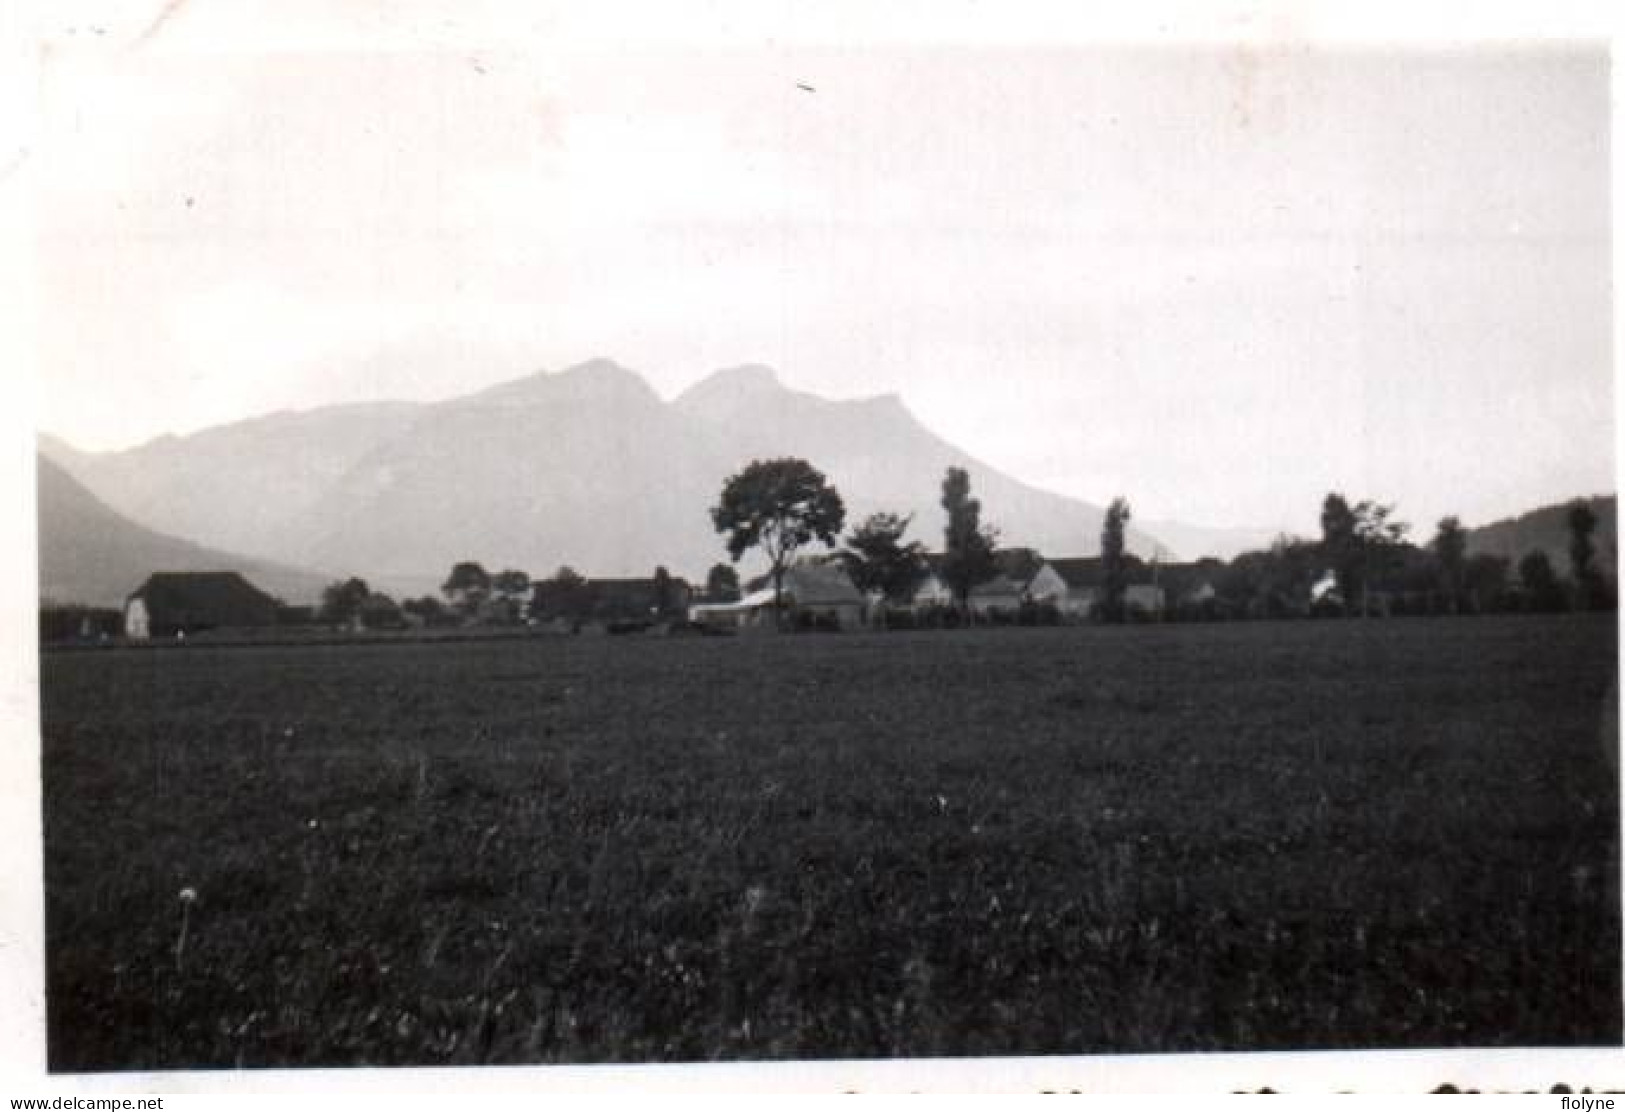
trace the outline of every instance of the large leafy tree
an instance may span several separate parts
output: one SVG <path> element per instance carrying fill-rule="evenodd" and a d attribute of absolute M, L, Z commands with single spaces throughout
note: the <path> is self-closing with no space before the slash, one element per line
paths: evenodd
<path fill-rule="evenodd" d="M 1256 617 L 1279 617 L 1306 613 L 1312 606 L 1313 587 L 1322 570 L 1318 543 L 1283 534 L 1276 537 L 1269 548 L 1241 553 L 1218 571 L 1216 586 L 1226 605 L 1238 613 Z"/>
<path fill-rule="evenodd" d="M 507 622 L 519 622 L 523 610 L 525 597 L 530 591 L 532 586 L 530 576 L 524 571 L 513 569 L 506 569 L 492 576 L 490 582 L 491 588 L 502 600 Z"/>
<path fill-rule="evenodd" d="M 655 610 L 658 617 L 667 617 L 679 612 L 681 607 L 676 584 L 669 572 L 664 566 L 657 566 L 654 572 L 653 579 L 655 602 Z"/>
<path fill-rule="evenodd" d="M 1501 609 L 1506 605 L 1507 584 L 1511 563 L 1509 558 L 1488 553 L 1478 553 L 1468 558 L 1464 565 L 1463 581 L 1472 610 Z"/>
<path fill-rule="evenodd" d="M 1392 574 L 1399 562 L 1406 535 L 1410 528 L 1409 524 L 1393 518 L 1395 506 L 1363 501 L 1355 508 L 1358 521 L 1356 534 L 1362 559 L 1362 616 L 1369 612 L 1369 590 L 1372 583 Z"/>
<path fill-rule="evenodd" d="M 1438 522 L 1435 535 L 1429 546 L 1438 562 L 1441 586 L 1445 594 L 1449 610 L 1454 613 L 1459 607 L 1459 598 L 1463 588 L 1466 559 L 1466 532 L 1458 517 L 1448 516 Z"/>
<path fill-rule="evenodd" d="M 894 600 L 905 598 L 918 582 L 924 565 L 922 546 L 916 542 L 903 542 L 913 516 L 901 516 L 893 513 L 879 512 L 869 516 L 847 536 L 842 560 L 855 586 L 862 592 L 879 591 L 885 598 Z"/>
<path fill-rule="evenodd" d="M 795 457 L 755 461 L 725 481 L 719 503 L 710 510 L 715 530 L 726 535 L 727 551 L 736 562 L 751 548 L 760 548 L 769 561 L 776 615 L 781 617 L 783 574 L 798 550 L 816 541 L 833 546 L 845 520 L 845 506 L 836 488 L 809 462 Z"/>
<path fill-rule="evenodd" d="M 1126 594 L 1128 573 L 1126 543 L 1126 526 L 1131 517 L 1131 509 L 1126 499 L 1119 496 L 1110 503 L 1104 518 L 1100 544 L 1103 580 L 1102 616 L 1108 621 L 1121 622 L 1126 615 L 1124 600 Z"/>
<path fill-rule="evenodd" d="M 1570 539 L 1569 551 L 1573 578 L 1581 607 L 1586 608 L 1594 604 L 1599 593 L 1599 577 L 1594 565 L 1595 549 L 1593 537 L 1597 524 L 1597 515 L 1585 501 L 1576 501 L 1570 506 L 1567 516 Z"/>
<path fill-rule="evenodd" d="M 1562 588 L 1550 559 L 1543 549 L 1536 548 L 1523 555 L 1518 564 L 1518 577 L 1527 597 L 1528 604 L 1535 610 L 1556 610 L 1562 608 L 1563 600 Z"/>
<path fill-rule="evenodd" d="M 324 589 L 320 617 L 324 623 L 334 625 L 349 625 L 359 621 L 363 606 L 371 593 L 368 583 L 359 578 L 352 578 L 331 584 Z"/>
<path fill-rule="evenodd" d="M 1369 592 L 1372 580 L 1387 571 L 1409 528 L 1408 524 L 1393 519 L 1394 507 L 1366 500 L 1351 505 L 1341 493 L 1327 494 L 1323 502 L 1321 517 L 1322 533 L 1321 554 L 1331 565 L 1339 591 L 1346 605 L 1353 606 L 1357 600 L 1361 615 L 1369 613 Z"/>
<path fill-rule="evenodd" d="M 579 621 L 586 616 L 591 601 L 586 579 L 569 565 L 561 565 L 549 580 L 534 582 L 529 615 L 534 619 L 562 618 Z"/>
<path fill-rule="evenodd" d="M 941 574 L 961 609 L 965 607 L 970 592 L 975 586 L 992 578 L 996 572 L 995 552 L 997 532 L 980 521 L 981 503 L 970 495 L 969 475 L 963 468 L 949 467 L 943 480 L 941 502 L 947 517 Z"/>
<path fill-rule="evenodd" d="M 445 624 L 447 616 L 446 608 L 440 600 L 431 596 L 424 596 L 419 598 L 409 599 L 401 603 L 401 610 L 405 613 L 417 617 L 426 626 L 437 626 Z"/>
<path fill-rule="evenodd" d="M 475 614 L 492 588 L 492 579 L 480 563 L 470 561 L 456 563 L 442 586 L 442 590 L 452 607 L 465 614 Z"/>
<path fill-rule="evenodd" d="M 1338 591 L 1345 606 L 1352 606 L 1358 597 L 1361 586 L 1360 574 L 1362 563 L 1360 559 L 1357 535 L 1358 519 L 1354 509 L 1343 494 L 1333 492 L 1326 495 L 1322 507 L 1320 518 L 1322 533 L 1321 550 L 1335 577 Z"/>
<path fill-rule="evenodd" d="M 505 599 L 517 599 L 528 593 L 532 582 L 527 572 L 511 569 L 501 571 L 491 578 L 490 587 Z"/>

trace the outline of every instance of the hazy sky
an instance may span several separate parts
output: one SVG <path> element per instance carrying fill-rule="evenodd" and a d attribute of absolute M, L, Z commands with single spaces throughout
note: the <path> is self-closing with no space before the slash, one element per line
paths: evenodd
<path fill-rule="evenodd" d="M 1076 34 L 921 34 L 871 23 L 795 25 L 792 4 L 685 35 L 618 36 L 610 16 L 586 30 L 520 6 L 246 4 L 152 7 L 139 20 L 62 23 L 44 54 L 32 164 L 36 197 L 40 425 L 85 448 L 108 448 L 277 409 L 372 398 L 441 398 L 527 372 L 607 355 L 641 372 L 667 397 L 720 366 L 768 362 L 789 385 L 837 397 L 896 391 L 928 426 L 1026 481 L 1097 502 L 1125 493 L 1141 517 L 1310 529 L 1327 489 L 1394 500 L 1424 534 L 1447 511 L 1476 522 L 1613 485 L 1608 66 L 1605 45 L 1309 45 L 1288 24 L 1234 45 L 1082 43 Z"/>

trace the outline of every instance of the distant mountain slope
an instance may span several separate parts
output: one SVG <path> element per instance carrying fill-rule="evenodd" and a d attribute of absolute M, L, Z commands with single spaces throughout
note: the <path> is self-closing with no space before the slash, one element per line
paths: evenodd
<path fill-rule="evenodd" d="M 634 374 L 600 361 L 555 374 L 542 374 L 428 408 L 406 434 L 379 445 L 330 488 L 302 525 L 311 562 L 382 576 L 441 572 L 460 559 L 478 559 L 492 569 L 515 566 L 542 577 L 566 563 L 594 576 L 647 575 L 663 564 L 675 574 L 696 575 L 725 555 L 706 515 L 735 456 L 723 440 L 698 432 Z"/>
<path fill-rule="evenodd" d="M 1104 513 L 1101 507 L 1030 486 L 1003 474 L 936 435 L 918 421 L 895 394 L 837 402 L 783 387 L 768 367 L 746 366 L 718 372 L 678 396 L 673 407 L 707 425 L 736 448 L 741 461 L 774 454 L 806 457 L 827 474 L 844 495 L 852 522 L 881 509 L 915 515 L 912 535 L 932 547 L 939 546 L 946 519 L 939 502 L 942 477 L 949 465 L 964 468 L 970 476 L 972 495 L 981 501 L 983 521 L 999 529 L 1002 542 L 1056 555 L 1085 555 L 1097 551 Z M 1132 550 L 1150 556 L 1157 542 L 1131 525 L 1129 543 Z"/>
<path fill-rule="evenodd" d="M 211 549 L 143 527 L 110 509 L 43 453 L 37 459 L 39 526 L 39 591 L 41 599 L 65 603 L 117 606 L 154 571 L 237 570 L 263 589 L 291 603 L 316 601 L 326 580 L 317 575 Z"/>
<path fill-rule="evenodd" d="M 657 564 L 696 579 L 726 554 L 707 514 L 727 477 L 755 458 L 800 454 L 825 471 L 843 493 L 852 523 L 877 509 L 916 514 L 913 537 L 935 547 L 941 537 L 940 483 L 947 466 L 965 467 L 987 522 L 999 527 L 1002 541 L 1065 556 L 1096 552 L 1102 519 L 1100 507 L 1022 484 L 953 446 L 923 427 L 895 396 L 836 402 L 785 388 L 766 367 L 720 371 L 667 404 L 637 374 L 602 359 L 554 373 L 541 373 L 440 403 L 333 407 L 242 422 L 113 454 L 80 453 L 58 443 L 48 449 L 92 491 L 121 513 L 212 545 L 385 583 L 431 582 L 462 558 L 547 576 L 565 562 L 592 576 L 648 575 Z M 1149 555 L 1153 540 L 1134 530 L 1130 547 Z"/>
<path fill-rule="evenodd" d="M 1536 547 L 1544 550 L 1560 574 L 1567 575 L 1570 569 L 1568 514 L 1571 502 L 1539 508 L 1519 516 L 1472 529 L 1468 533 L 1468 554 L 1486 553 L 1506 557 L 1515 562 Z M 1596 562 L 1600 567 L 1611 568 L 1616 564 L 1617 544 L 1617 497 L 1610 495 L 1585 498 L 1598 519 L 1593 539 L 1597 552 Z"/>
<path fill-rule="evenodd" d="M 1281 527 L 1217 527 L 1190 525 L 1179 522 L 1153 519 L 1141 521 L 1142 527 L 1164 544 L 1175 559 L 1191 561 L 1209 557 L 1228 560 L 1244 552 L 1269 548 L 1278 537 L 1291 531 Z"/>
<path fill-rule="evenodd" d="M 125 451 L 97 454 L 78 451 L 53 438 L 41 437 L 41 450 L 113 508 L 152 528 L 211 546 L 293 563 L 304 562 L 299 526 L 312 505 L 374 446 L 407 430 L 421 408 L 414 403 L 384 402 L 329 407 L 303 412 L 282 412 L 197 432 L 184 437 L 166 436 Z"/>

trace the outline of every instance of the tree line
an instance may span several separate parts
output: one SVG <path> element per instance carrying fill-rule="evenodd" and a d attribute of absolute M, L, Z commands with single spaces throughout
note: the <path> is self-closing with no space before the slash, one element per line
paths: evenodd
<path fill-rule="evenodd" d="M 1229 561 L 1208 558 L 1189 564 L 1212 589 L 1200 600 L 1170 598 L 1165 616 L 1191 618 L 1437 613 L 1608 608 L 1616 605 L 1613 583 L 1596 564 L 1596 514 L 1582 501 L 1568 509 L 1570 574 L 1562 578 L 1544 550 L 1529 551 L 1517 562 L 1486 553 L 1467 555 L 1467 532 L 1457 516 L 1443 517 L 1425 547 L 1409 542 L 1410 525 L 1397 519 L 1393 505 L 1331 492 L 1321 502 L 1319 539 L 1283 535 L 1266 548 L 1241 553 Z M 913 516 L 891 511 L 872 512 L 843 536 L 847 508 L 837 488 L 808 460 L 788 457 L 754 461 L 724 481 L 718 502 L 708 513 L 731 562 L 718 562 L 707 573 L 702 597 L 724 603 L 742 597 L 736 564 L 753 549 L 765 557 L 776 612 L 781 614 L 785 575 L 800 554 L 814 543 L 826 546 L 860 592 L 889 605 L 906 606 L 933 570 L 950 593 L 953 611 L 966 615 L 972 591 L 1000 575 L 1000 530 L 986 522 L 965 468 L 947 467 L 939 491 L 945 522 L 940 553 L 930 554 L 921 542 L 907 539 Z M 566 565 L 545 581 L 513 568 L 491 573 L 472 560 L 457 562 L 441 586 L 441 597 L 425 596 L 396 603 L 357 577 L 335 583 L 325 590 L 318 618 L 325 623 L 376 628 L 413 621 L 426 625 L 523 623 L 535 598 L 546 589 L 554 607 L 569 612 L 572 597 L 586 598 L 586 579 Z M 1129 501 L 1118 495 L 1105 510 L 1099 540 L 1100 584 L 1094 618 L 1120 623 L 1133 617 L 1126 603 L 1130 580 L 1153 566 L 1128 550 Z M 679 618 L 683 610 L 671 575 L 662 566 L 654 570 L 650 608 L 659 617 Z"/>
<path fill-rule="evenodd" d="M 870 514 L 840 542 L 846 514 L 843 498 L 823 473 L 805 460 L 788 457 L 755 461 L 725 481 L 718 505 L 710 511 L 714 528 L 726 536 L 726 550 L 736 563 L 749 549 L 760 549 L 768 562 L 775 612 L 782 615 L 783 576 L 801 549 L 816 541 L 831 547 L 844 544 L 834 555 L 859 591 L 893 604 L 905 604 L 933 569 L 923 544 L 904 540 L 913 516 L 884 510 Z M 999 530 L 983 521 L 981 501 L 972 496 L 968 471 L 950 466 L 942 479 L 940 501 L 946 521 L 936 572 L 950 591 L 956 611 L 967 613 L 971 591 L 999 575 Z M 1100 541 L 1104 573 L 1102 612 L 1110 620 L 1122 620 L 1130 561 L 1125 538 L 1131 508 L 1121 496 L 1107 509 Z M 708 578 L 708 587 L 727 567 L 719 564 Z"/>
<path fill-rule="evenodd" d="M 1613 583 L 1596 564 L 1596 513 L 1581 500 L 1568 509 L 1570 575 L 1560 578 L 1549 555 L 1539 548 L 1524 554 L 1514 567 L 1506 557 L 1467 553 L 1467 531 L 1457 516 L 1444 517 L 1425 547 L 1409 543 L 1410 525 L 1397 519 L 1395 505 L 1330 492 L 1320 507 L 1321 536 L 1314 540 L 1282 535 L 1268 548 L 1241 553 L 1228 562 L 1211 557 L 1188 564 L 1213 588 L 1203 600 L 1172 599 L 1167 610 L 1174 617 L 1273 617 L 1299 614 L 1369 616 L 1375 613 L 1445 613 L 1612 608 L 1616 603 Z M 777 603 L 784 573 L 799 549 L 816 540 L 834 548 L 845 518 L 843 499 L 823 474 L 803 459 L 757 460 L 727 480 L 712 519 L 734 561 L 758 546 L 767 558 Z M 892 603 L 906 603 L 932 569 L 923 545 L 905 539 L 912 517 L 894 512 L 876 512 L 855 526 L 835 555 L 859 590 Z M 945 520 L 942 549 L 934 567 L 961 613 L 966 612 L 971 591 L 999 575 L 999 530 L 983 521 L 981 501 L 972 496 L 967 471 L 950 466 L 940 486 Z M 1131 575 L 1146 572 L 1147 563 L 1128 551 L 1127 528 L 1133 512 L 1127 499 L 1118 495 L 1105 510 L 1099 544 L 1101 583 L 1095 617 L 1108 623 L 1128 620 L 1127 594 Z M 727 565 L 718 565 L 707 585 L 714 587 Z"/>

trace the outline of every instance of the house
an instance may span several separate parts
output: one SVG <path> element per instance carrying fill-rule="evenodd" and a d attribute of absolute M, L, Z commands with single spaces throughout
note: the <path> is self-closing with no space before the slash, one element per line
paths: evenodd
<path fill-rule="evenodd" d="M 1034 601 L 1053 604 L 1065 617 L 1079 619 L 1093 616 L 1104 595 L 1106 574 L 1103 557 L 1059 558 L 1048 561 L 1047 569 L 1054 577 L 1045 576 L 1041 586 L 1031 592 Z M 1128 613 L 1160 618 L 1167 609 L 1167 594 L 1157 580 L 1160 569 L 1130 554 L 1125 557 L 1125 580 L 1124 605 Z"/>
<path fill-rule="evenodd" d="M 237 572 L 156 572 L 125 601 L 124 633 L 134 639 L 184 636 L 213 629 L 266 627 L 276 625 L 279 603 L 275 598 L 256 588 Z"/>
<path fill-rule="evenodd" d="M 725 602 L 695 603 L 689 607 L 687 616 L 691 623 L 718 630 L 770 629 L 776 626 L 773 616 L 774 591 L 770 586 L 753 590 L 736 600 Z"/>
<path fill-rule="evenodd" d="M 1328 569 L 1320 575 L 1310 587 L 1310 597 L 1313 604 L 1318 606 L 1325 605 L 1333 605 L 1341 607 L 1343 601 L 1337 587 L 1335 573 Z"/>
<path fill-rule="evenodd" d="M 1160 618 L 1164 616 L 1167 606 L 1166 591 L 1157 583 L 1131 583 L 1125 588 L 1124 605 L 1128 615 L 1155 618 Z"/>
<path fill-rule="evenodd" d="M 826 628 L 846 630 L 857 628 L 863 624 L 865 601 L 839 562 L 805 559 L 785 569 L 782 584 L 782 603 L 793 628 Z M 770 578 L 752 580 L 749 593 L 736 602 L 693 605 L 689 609 L 690 621 L 715 627 L 745 629 L 775 629 L 778 625 L 774 613 L 774 591 Z"/>
<path fill-rule="evenodd" d="M 1069 585 L 1051 561 L 1046 561 L 1034 574 L 1027 584 L 1027 593 L 1030 601 L 1036 605 L 1053 607 L 1061 616 L 1080 616 L 1087 613 L 1087 606 L 1073 614 L 1076 607 L 1069 609 Z"/>
<path fill-rule="evenodd" d="M 985 616 L 998 613 L 1016 613 L 1028 599 L 1028 587 L 1044 565 L 1042 557 L 1033 549 L 1013 548 L 994 552 L 995 576 L 971 588 L 966 601 L 974 615 Z M 956 601 L 953 591 L 941 573 L 945 557 L 939 553 L 928 553 L 923 556 L 926 573 L 909 598 L 913 608 L 919 610 L 952 606 Z"/>
<path fill-rule="evenodd" d="M 909 604 L 917 611 L 951 606 L 954 601 L 953 591 L 942 574 L 943 556 L 939 553 L 926 553 L 922 556 L 924 574 L 910 595 Z"/>
<path fill-rule="evenodd" d="M 1092 615 L 1104 584 L 1104 564 L 1100 557 L 1082 557 L 1078 558 L 1058 558 L 1048 561 L 1042 593 L 1034 596 L 1056 607 L 1065 618 L 1082 619 Z"/>
<path fill-rule="evenodd" d="M 1028 600 L 1027 581 L 1002 572 L 992 579 L 977 585 L 969 592 L 967 601 L 972 613 L 979 617 L 1016 614 Z"/>

